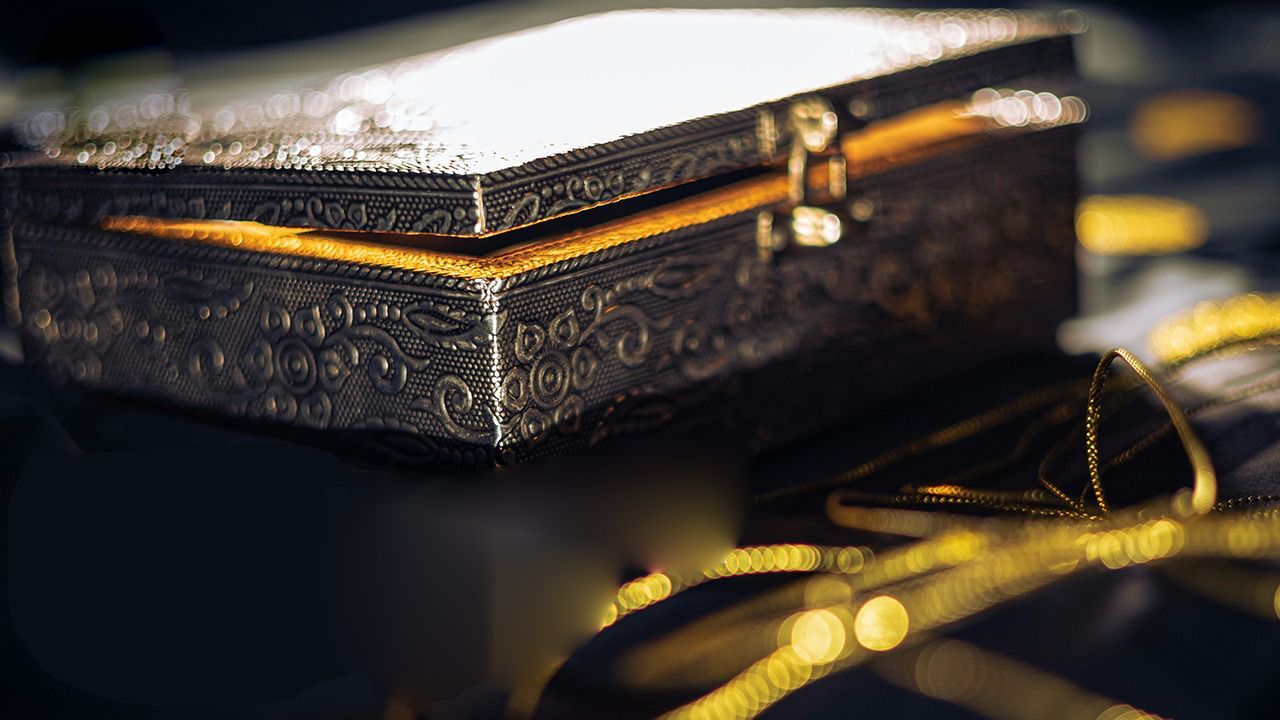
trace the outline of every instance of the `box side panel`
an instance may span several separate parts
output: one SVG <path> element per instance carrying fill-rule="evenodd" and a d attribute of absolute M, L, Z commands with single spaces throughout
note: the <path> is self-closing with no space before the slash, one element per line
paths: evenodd
<path fill-rule="evenodd" d="M 260 422 L 265 430 L 305 430 L 311 441 L 337 441 L 406 464 L 447 468 L 491 464 L 493 444 L 491 342 L 498 321 L 476 287 L 438 283 L 418 275 L 318 262 L 98 231 L 18 224 L 13 227 L 27 360 L 56 378 L 179 404 L 218 415 Z"/>
<path fill-rule="evenodd" d="M 874 178 L 850 192 L 874 206 L 874 216 L 832 247 L 786 251 L 766 262 L 757 258 L 754 213 L 590 258 L 586 262 L 518 279 L 499 296 L 507 319 L 499 334 L 501 458 L 509 461 L 569 451 L 621 435 L 667 426 L 712 425 L 759 447 L 777 444 L 901 393 L 1021 352 L 1052 349 L 1057 325 L 1075 312 L 1074 211 L 1077 196 L 1073 128 L 1064 128 L 988 144 Z"/>

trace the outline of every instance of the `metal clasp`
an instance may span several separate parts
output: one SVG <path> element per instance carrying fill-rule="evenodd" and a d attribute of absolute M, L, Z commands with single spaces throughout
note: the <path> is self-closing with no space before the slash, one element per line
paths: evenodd
<path fill-rule="evenodd" d="M 761 259 L 768 260 L 776 253 L 791 245 L 803 247 L 823 247 L 833 245 L 844 236 L 850 220 L 843 206 L 848 193 L 846 160 L 840 140 L 840 120 L 832 105 L 823 97 L 811 96 L 794 101 L 788 108 L 787 121 L 792 137 L 787 161 L 788 205 L 782 210 L 763 213 L 758 217 L 757 244 Z"/>

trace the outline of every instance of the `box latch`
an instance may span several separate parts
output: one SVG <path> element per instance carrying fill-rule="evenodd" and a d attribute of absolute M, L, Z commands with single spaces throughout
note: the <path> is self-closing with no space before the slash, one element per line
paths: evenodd
<path fill-rule="evenodd" d="M 840 242 L 852 222 L 843 204 L 848 194 L 846 160 L 840 140 L 841 134 L 840 119 L 832 105 L 823 97 L 809 96 L 795 101 L 788 106 L 787 117 L 791 140 L 787 161 L 788 201 L 784 208 L 761 214 L 758 218 L 757 244 L 761 259 L 770 260 L 775 253 L 790 247 L 825 247 Z"/>

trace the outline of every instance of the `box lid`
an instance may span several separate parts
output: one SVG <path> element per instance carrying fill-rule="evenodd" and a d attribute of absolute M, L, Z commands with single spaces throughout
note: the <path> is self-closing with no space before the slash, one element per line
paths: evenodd
<path fill-rule="evenodd" d="M 476 236 L 503 231 L 648 192 L 779 161 L 790 130 L 774 115 L 795 96 L 816 93 L 857 120 L 870 120 L 1028 75 L 1069 71 L 1073 64 L 1069 36 L 1080 25 L 1078 16 L 1028 12 L 837 10 L 715 11 L 657 10 L 617 12 L 585 17 L 343 74 L 319 85 L 213 103 L 183 92 L 119 99 L 96 107 L 38 113 L 20 122 L 16 134 L 31 150 L 9 159 L 17 209 L 64 221 L 94 221 L 116 215 L 248 220 L 279 226 Z"/>

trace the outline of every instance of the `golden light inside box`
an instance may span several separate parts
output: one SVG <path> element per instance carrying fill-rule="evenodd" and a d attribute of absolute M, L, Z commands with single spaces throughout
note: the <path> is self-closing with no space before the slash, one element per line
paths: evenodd
<path fill-rule="evenodd" d="M 102 222 L 105 229 L 243 250 L 422 272 L 469 280 L 499 280 L 535 269 L 641 239 L 737 215 L 777 207 L 789 197 L 786 176 L 770 174 L 672 202 L 655 209 L 595 227 L 566 233 L 479 258 L 411 246 L 430 243 L 430 236 L 397 236 L 398 245 L 297 228 L 273 227 L 250 222 L 179 220 L 139 217 L 109 217 Z M 872 124 L 863 130 L 847 134 L 841 141 L 851 177 L 864 177 L 1012 132 L 1079 123 L 1088 115 L 1084 103 L 1073 97 L 1058 98 L 1045 93 L 990 89 L 975 95 L 975 100 L 940 103 Z M 809 181 L 824 185 L 823 167 L 817 167 Z M 855 199 L 854 215 L 860 211 Z"/>
<path fill-rule="evenodd" d="M 421 272 L 467 280 L 499 280 L 615 246 L 771 206 L 785 196 L 785 178 L 773 178 L 741 184 L 680 201 L 635 218 L 607 223 L 588 230 L 576 231 L 490 256 L 476 257 L 353 239 L 319 232 L 236 221 L 188 221 L 138 217 L 107 218 L 103 222 L 104 229 L 249 251 Z"/>

